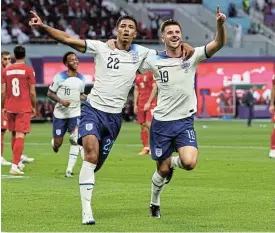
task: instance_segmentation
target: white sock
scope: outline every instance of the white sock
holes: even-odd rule
[[[84,154],[84,148],[82,146],[78,146],[80,147],[80,152],[83,162],[85,157]]]
[[[172,156],[171,159],[171,163],[170,167],[173,168],[175,167],[184,168],[182,164],[179,156]]]
[[[91,204],[92,194],[95,182],[95,176],[94,171],[96,167],[96,165],[86,161],[83,161],[81,170],[80,171],[79,180],[80,192],[82,204],[82,212],[86,214],[92,214]]]
[[[165,184],[165,178],[161,177],[156,170],[152,177],[151,194],[151,204],[153,204],[159,206],[160,206],[160,194]]]
[[[78,145],[71,145],[70,148],[69,154],[69,158],[68,162],[67,171],[72,171],[77,161],[78,153],[79,153],[79,149],[80,149]]]

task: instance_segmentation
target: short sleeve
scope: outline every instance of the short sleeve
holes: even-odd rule
[[[81,94],[84,93],[85,88],[85,84],[83,80],[82,81],[80,87],[80,92]]]
[[[139,74],[144,73],[152,69],[151,68],[151,67],[149,63],[149,59],[157,55],[157,51],[152,49],[148,49],[148,51],[144,59],[140,65],[138,71]]]
[[[35,73],[33,69],[31,68],[29,71],[29,84],[31,84],[31,85],[36,83],[35,77]]]
[[[206,53],[206,46],[202,46],[200,47],[196,47],[195,50],[194,55],[193,55],[195,58],[196,63],[202,62],[201,61],[206,59],[209,58]]]
[[[85,52],[85,53],[90,54],[93,56],[96,56],[100,50],[103,45],[106,45],[102,42],[97,40],[85,40],[86,47]]]
[[[49,87],[49,90],[56,93],[60,86],[59,80],[58,76],[59,78],[59,74],[55,75],[55,76],[52,83]]]

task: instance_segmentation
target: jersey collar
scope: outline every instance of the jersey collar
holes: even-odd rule
[[[165,59],[169,58],[173,58],[175,57],[171,57],[166,54],[166,50],[158,52],[158,55],[163,58]],[[176,58],[180,58],[183,56],[180,56]]]

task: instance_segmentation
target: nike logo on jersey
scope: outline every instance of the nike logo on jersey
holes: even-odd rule
[[[110,54],[111,56],[116,55],[118,55],[118,53],[111,52]]]
[[[178,65],[172,65],[170,66],[157,66],[157,69],[167,68],[168,67],[174,67]]]

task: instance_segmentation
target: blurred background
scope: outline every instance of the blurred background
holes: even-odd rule
[[[269,118],[268,106],[270,101],[272,84],[271,80],[275,72],[275,0],[179,0],[163,1],[159,0],[151,1],[127,0],[57,0],[1,0],[1,39],[2,51],[6,50],[12,53],[15,44],[22,44],[26,47],[28,56],[27,63],[33,67],[36,74],[38,103],[37,108],[38,115],[35,121],[51,121],[54,103],[46,97],[47,90],[52,81],[54,75],[66,69],[62,62],[63,53],[73,50],[66,46],[57,43],[41,31],[29,28],[28,23],[30,17],[29,10],[37,12],[46,24],[65,31],[76,37],[94,39],[105,41],[110,38],[115,38],[115,23],[120,16],[128,14],[134,16],[138,22],[138,36],[135,43],[158,50],[163,50],[163,46],[159,39],[159,26],[164,20],[172,18],[178,20],[183,28],[183,37],[184,41],[195,47],[204,45],[214,38],[216,29],[215,16],[216,5],[220,5],[221,11],[227,15],[228,44],[212,58],[199,64],[196,75],[196,88],[198,99],[198,108],[197,117],[202,118],[218,117],[227,119],[236,118],[242,119],[247,118],[248,110],[245,104],[245,96],[248,91],[252,91],[254,99],[254,117],[259,118]],[[86,78],[86,93],[91,89],[95,79],[93,58],[77,52],[80,61],[79,70]],[[124,109],[124,118],[128,121],[135,120],[132,103],[132,90]]]

